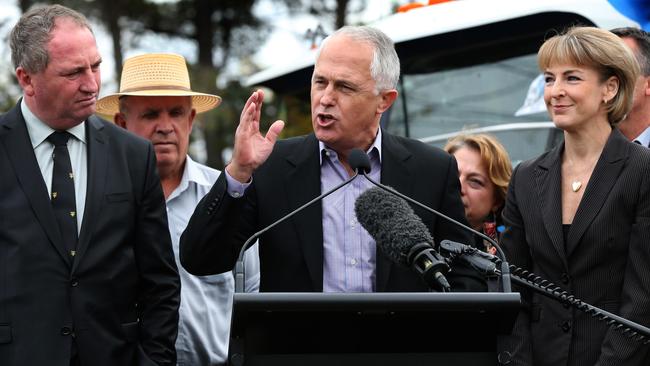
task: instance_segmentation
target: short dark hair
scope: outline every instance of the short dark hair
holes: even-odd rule
[[[645,76],[650,76],[650,34],[644,30],[632,27],[623,27],[612,29],[611,32],[622,38],[629,38],[634,40],[639,50],[633,51],[641,69],[641,73]]]

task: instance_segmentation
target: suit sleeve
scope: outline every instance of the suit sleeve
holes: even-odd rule
[[[463,205],[460,196],[460,185],[456,160],[450,156],[448,160],[448,164],[444,190],[442,193],[443,197],[440,206],[449,217],[457,221],[467,225]],[[453,264],[450,272],[447,276],[453,292],[482,292],[487,291],[487,283],[480,273],[462,262],[457,261]],[[465,229],[444,219],[438,218],[436,226],[434,236],[439,241],[446,239],[468,244],[473,245],[473,240],[471,234]]]
[[[198,204],[180,240],[180,257],[181,265],[190,273],[196,275],[208,275],[230,271],[233,269],[241,248],[247,239],[254,233],[255,223],[254,183],[248,188],[243,198],[233,198],[227,192],[227,185],[225,174],[221,174],[209,192]]]
[[[516,193],[518,188],[517,183],[518,172],[521,164],[514,169],[509,186],[503,213],[503,220],[506,228],[500,243],[510,263],[524,269],[530,270],[531,260],[523,222]],[[499,336],[498,343],[499,357],[504,360],[511,359],[510,365],[532,365],[532,344],[530,330],[530,322],[528,310],[522,307],[516,320],[511,334],[506,336]],[[515,286],[513,290],[521,292],[522,300],[530,302],[529,292]]]
[[[650,168],[649,164],[643,164],[643,175],[639,189],[640,193],[635,216],[635,222],[631,228],[627,262],[621,295],[621,306],[619,315],[625,318],[647,327],[650,326],[650,271],[649,267],[650,259]],[[603,366],[608,365],[646,365],[649,354],[649,347],[624,335],[620,332],[610,327],[607,332],[601,348],[601,355],[597,365]]]
[[[144,356],[147,360],[139,360],[138,364],[176,365],[175,343],[178,326],[178,311],[180,300],[180,281],[175,263],[171,241],[168,229],[165,202],[159,177],[156,171],[153,147],[149,144],[143,190],[140,201],[137,205],[137,220],[135,236],[135,255],[140,279],[138,293],[138,310],[140,321],[140,332],[139,336]]]

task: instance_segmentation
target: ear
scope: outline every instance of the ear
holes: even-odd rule
[[[124,118],[124,114],[119,112],[115,114],[113,119],[115,124],[125,129],[127,129],[126,124],[126,119]]]
[[[612,76],[606,80],[604,84],[605,88],[605,92],[603,97],[608,101],[611,101],[616,95],[618,91],[619,87],[619,81],[618,77],[614,76]]]
[[[398,93],[396,89],[389,89],[391,90],[387,90],[380,92],[380,96],[381,100],[377,108],[377,113],[380,114],[387,110],[393,103],[397,97]]]
[[[15,70],[16,74],[17,80],[20,86],[23,90],[25,95],[29,96],[33,96],[35,93],[35,89],[33,85],[31,76],[23,67],[19,67]]]
[[[645,97],[646,96],[650,96],[650,76],[645,76],[643,77],[644,81],[643,87]]]

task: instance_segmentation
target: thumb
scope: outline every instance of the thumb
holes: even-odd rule
[[[277,139],[278,135],[280,134],[284,127],[284,123],[282,120],[278,120],[271,125],[265,137],[269,142],[274,143]]]

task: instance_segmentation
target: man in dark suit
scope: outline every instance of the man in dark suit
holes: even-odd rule
[[[324,42],[315,65],[311,88],[311,102],[313,134],[275,142],[285,123],[276,121],[265,136],[260,135],[259,122],[263,92],[254,92],[245,105],[236,134],[232,161],[196,209],[181,239],[181,263],[191,274],[204,275],[231,270],[244,241],[255,232],[350,177],[353,173],[347,159],[351,149],[358,148],[368,152],[372,176],[433,208],[442,210],[455,219],[464,222],[456,163],[448,154],[419,142],[394,136],[379,128],[381,114],[390,107],[397,96],[395,87],[399,77],[399,61],[391,40],[381,32],[369,27],[344,27]],[[376,252],[374,239],[359,225],[353,210],[355,199],[371,185],[364,179],[357,180],[263,235],[260,240],[261,291],[339,292],[424,291],[428,288],[413,271],[394,265]],[[457,227],[421,210],[416,210],[437,240],[450,239],[470,244],[470,236]],[[454,291],[484,290],[484,281],[472,269],[456,266],[448,276]]]
[[[636,81],[632,108],[625,118],[619,125],[619,129],[629,140],[634,141],[646,147],[650,147],[650,35],[641,29],[630,27],[612,29],[612,32],[621,38],[632,51],[639,64],[641,72]]]
[[[24,93],[20,102],[0,119],[0,255],[0,363],[4,366],[33,365],[175,365],[174,341],[176,336],[179,299],[179,281],[166,222],[165,204],[151,144],[93,115],[100,84],[100,58],[90,26],[81,14],[58,5],[31,9],[23,15],[11,33],[12,56],[18,81]]]

